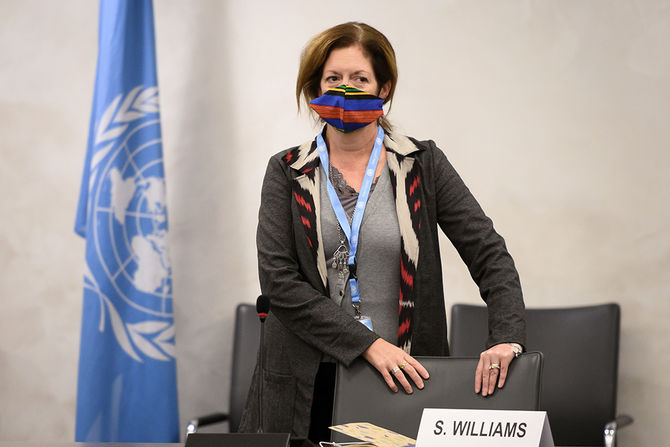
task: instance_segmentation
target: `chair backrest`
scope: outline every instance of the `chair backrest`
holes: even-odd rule
[[[584,446],[603,445],[603,431],[606,423],[615,419],[618,365],[620,318],[620,307],[614,303],[601,305],[565,308],[526,309],[527,337],[526,349],[543,352],[545,363],[543,382],[541,409],[547,411],[555,445],[579,445]],[[488,333],[486,307],[459,304],[452,306],[450,326],[450,352],[454,355],[475,355],[484,350]]]
[[[247,397],[257,359],[260,337],[261,324],[255,306],[251,304],[242,303],[237,306],[236,310],[234,339],[232,361],[231,384],[229,415],[229,429],[231,433],[237,432]]]
[[[533,411],[539,409],[542,368],[542,353],[526,353],[510,366],[510,376],[503,388],[495,391],[493,395],[486,397],[474,393],[474,380],[478,357],[416,357],[430,373],[430,379],[424,382],[425,386],[423,390],[414,389],[413,394],[407,394],[402,390],[396,394],[390,390],[379,372],[366,361],[359,359],[347,368],[340,364],[337,371],[333,417],[333,425],[357,422],[368,422],[404,435],[416,439],[423,408],[501,409]],[[351,439],[340,433],[332,432],[332,441],[343,442]]]

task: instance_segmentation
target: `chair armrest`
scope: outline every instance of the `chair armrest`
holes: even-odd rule
[[[624,427],[633,423],[634,419],[630,415],[626,414],[622,414],[617,416],[615,420],[610,422],[606,424],[604,431],[604,439],[606,447],[616,447],[616,433],[618,428]]]
[[[224,413],[213,413],[213,414],[202,416],[191,420],[188,425],[186,431],[186,436],[192,433],[196,433],[199,427],[210,425],[228,420],[229,415]]]

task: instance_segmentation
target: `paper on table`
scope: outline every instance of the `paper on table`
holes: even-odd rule
[[[328,427],[329,428],[360,440],[374,444],[378,447],[415,447],[416,441],[408,437],[366,422],[352,423]]]

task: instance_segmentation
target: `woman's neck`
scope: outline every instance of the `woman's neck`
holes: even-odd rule
[[[326,141],[329,151],[329,155],[332,163],[337,166],[344,164],[349,165],[358,161],[364,159],[366,165],[373,148],[375,139],[377,135],[377,125],[374,123],[365,127],[350,133],[344,133],[337,130],[330,126],[327,126],[326,135]]]
[[[350,133],[346,134],[335,129],[328,125],[325,139],[328,147],[330,164],[338,169],[349,186],[353,187],[356,191],[360,191],[360,189],[375,141],[377,134],[377,126],[375,122],[365,127]],[[374,177],[377,178],[380,174],[386,162],[386,151],[384,146],[382,146],[380,157]]]

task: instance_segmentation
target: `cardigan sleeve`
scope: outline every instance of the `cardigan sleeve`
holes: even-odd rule
[[[489,334],[487,348],[503,342],[515,342],[525,346],[525,310],[519,276],[513,260],[506,247],[505,241],[496,231],[491,220],[485,213],[444,154],[433,142],[429,141],[429,152],[434,175],[437,219],[441,228],[454,246],[467,267],[471,276],[479,288],[480,294],[487,306]]]
[[[379,336],[367,328],[338,306],[327,296],[317,268],[315,259],[298,212],[292,184],[292,171],[278,154],[270,160],[263,183],[257,237],[259,276],[262,293],[270,298],[272,312],[284,326],[304,341],[347,365],[364,352]]]

